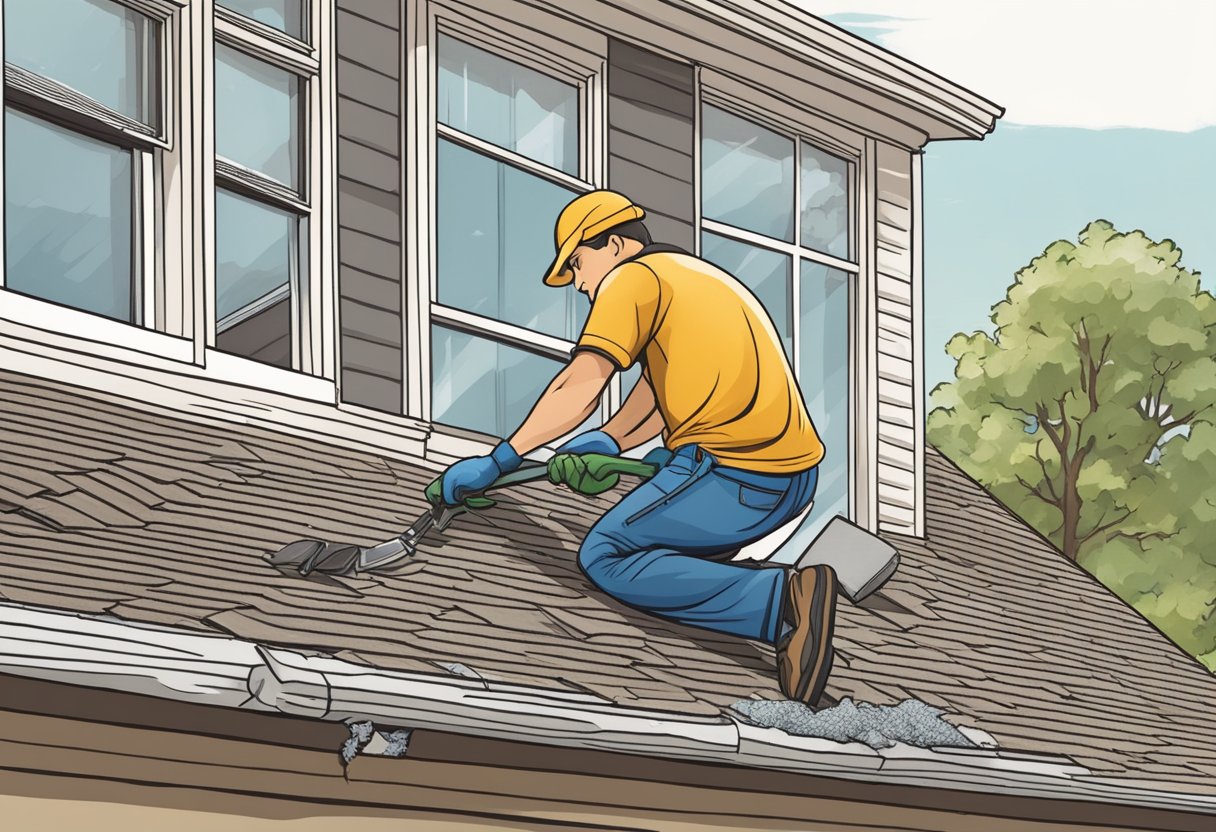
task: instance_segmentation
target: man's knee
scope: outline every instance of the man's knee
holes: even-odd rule
[[[583,573],[594,583],[602,589],[606,589],[605,584],[611,582],[608,566],[612,560],[619,557],[623,554],[607,535],[602,534],[593,528],[586,536],[581,545],[578,554],[578,564]]]

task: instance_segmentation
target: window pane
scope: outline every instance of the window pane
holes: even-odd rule
[[[306,247],[299,218],[295,215],[230,192],[216,189],[216,347],[221,350],[291,369],[292,293],[292,275],[296,268],[297,252]]]
[[[563,362],[543,357],[481,337],[468,334],[434,324],[431,329],[432,379],[432,421],[504,437],[518,428],[550,381],[564,366]],[[597,414],[589,424],[588,429],[600,422]]]
[[[754,123],[712,106],[703,107],[702,175],[703,213],[705,217],[789,242],[793,242],[794,179],[794,141]]]
[[[439,82],[438,119],[442,123],[572,175],[578,175],[578,87],[441,34],[439,38]]]
[[[541,178],[448,141],[440,139],[438,171],[438,267],[440,303],[569,340],[577,338],[589,308],[587,301],[571,287],[556,288],[543,285],[542,276],[553,258],[553,226],[560,211],[577,193]]]
[[[848,196],[850,169],[849,162],[803,142],[801,157],[801,244],[842,259],[852,259],[849,230],[852,226]]]
[[[786,255],[710,233],[704,233],[702,237],[702,257],[735,276],[752,292],[767,310],[784,345],[787,356],[792,361],[793,351],[791,258]]]
[[[801,265],[799,326],[800,386],[808,411],[826,449],[825,459],[819,468],[819,476],[812,518],[816,523],[814,532],[833,515],[848,512],[848,507],[849,294],[850,274],[805,259]]]
[[[12,110],[5,110],[5,194],[6,282],[9,289],[127,322],[133,322],[133,291],[132,152],[69,131]]]
[[[303,0],[217,0],[217,5],[225,7],[266,25],[284,32],[289,35],[298,39],[303,39],[302,10]]]
[[[299,140],[300,127],[299,98],[300,79],[294,74],[248,56],[232,48],[217,44],[215,51],[215,138],[217,155],[300,190]]]
[[[110,109],[151,126],[156,126],[157,115],[155,103],[158,45],[157,25],[148,17],[109,0],[4,0],[4,45],[6,61],[54,80],[92,98]]]

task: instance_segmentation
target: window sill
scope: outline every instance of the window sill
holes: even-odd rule
[[[269,391],[289,396],[333,405],[337,403],[337,391],[335,383],[329,379],[317,377],[252,360],[244,357],[208,348],[204,354],[203,376],[211,380],[261,391]]]
[[[193,363],[195,347],[190,339],[173,336],[0,288],[0,322],[38,331],[37,337],[47,343],[79,351],[87,343],[89,354],[123,361],[129,351],[181,363]],[[11,333],[29,340],[32,334]]]

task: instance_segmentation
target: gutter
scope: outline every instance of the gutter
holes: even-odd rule
[[[626,708],[595,695],[497,683],[466,677],[381,670],[325,656],[310,655],[219,635],[9,604],[0,604],[0,673],[186,702],[332,721],[369,721],[385,726],[439,731],[503,740],[798,773],[872,783],[939,788],[1039,798],[1055,798],[1216,814],[1216,796],[1168,790],[1170,785],[1101,777],[1065,756],[989,749],[916,748],[904,745],[878,751],[860,743],[841,743],[748,725],[723,715],[712,717]]]

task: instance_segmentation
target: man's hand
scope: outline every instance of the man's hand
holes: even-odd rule
[[[443,501],[449,505],[459,505],[466,496],[482,492],[499,477],[517,469],[523,461],[509,443],[504,441],[499,443],[489,455],[465,458],[451,465],[442,476],[441,492]]]
[[[589,496],[600,494],[616,486],[620,479],[619,474],[605,472],[600,468],[603,461],[616,461],[593,453],[587,460],[577,454],[571,453],[562,453],[554,456],[548,463],[548,474],[550,481],[556,484],[566,484],[574,491]]]
[[[583,432],[557,448],[554,454],[577,454],[594,453],[615,456],[621,454],[621,448],[614,438],[601,429]]]

